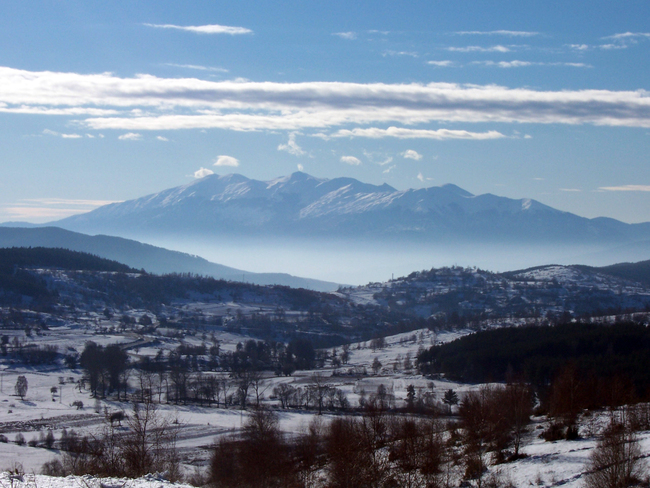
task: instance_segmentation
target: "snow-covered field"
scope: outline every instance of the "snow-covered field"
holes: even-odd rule
[[[0,442],[0,471],[21,469],[26,475],[12,479],[7,472],[0,474],[0,488],[98,488],[103,487],[166,488],[172,484],[154,476],[133,480],[80,477],[54,478],[38,475],[43,464],[61,456],[59,450],[30,446],[30,441],[40,446],[42,437],[51,430],[56,440],[60,439],[64,429],[82,434],[99,432],[105,423],[105,412],[125,411],[128,415],[130,408],[129,403],[92,399],[88,390],[76,386],[82,372],[53,368],[49,370],[26,368],[3,363],[0,367],[0,434],[6,437],[6,442]],[[464,393],[479,386],[458,384],[442,379],[425,378],[404,363],[414,362],[418,350],[436,343],[447,342],[470,332],[465,330],[436,334],[426,329],[386,337],[381,347],[371,341],[349,344],[347,364],[333,365],[330,358],[322,369],[311,371],[298,371],[289,377],[278,377],[269,373],[260,387],[264,404],[277,409],[280,428],[289,436],[305,432],[317,412],[279,408],[279,400],[273,397],[273,388],[281,382],[304,387],[313,382],[314,375],[318,375],[329,385],[343,391],[352,406],[357,406],[362,396],[373,394],[381,383],[394,395],[397,407],[404,404],[408,385],[413,385],[419,394],[431,394],[439,403],[445,391],[454,389],[462,400]],[[546,442],[538,437],[547,419],[535,418],[522,449],[526,457],[517,461],[490,468],[518,487],[582,486],[589,456],[596,444],[595,429],[583,427],[581,440]],[[158,409],[161,415],[178,421],[178,447],[182,457],[185,473],[191,475],[197,468],[204,470],[210,453],[209,448],[217,437],[237,432],[246,422],[249,413],[235,408],[223,408],[161,404]],[[135,338],[121,335],[91,335],[82,330],[62,329],[34,339],[38,342],[56,344],[61,348],[74,347],[80,350],[84,342],[91,339],[103,344],[132,342]],[[218,338],[225,349],[233,349],[237,343],[248,338],[225,332]],[[24,400],[15,395],[14,385],[21,374],[28,380],[28,390]],[[158,347],[144,346],[128,353],[139,356],[156,354]],[[643,453],[650,453],[650,431],[639,434]],[[336,416],[336,412],[326,412],[320,418],[325,424]],[[591,424],[604,423],[603,415],[592,418]],[[372,366],[376,358],[383,365],[374,373]],[[16,444],[17,435],[25,439],[25,445]],[[72,402],[83,402],[84,408],[77,409]],[[336,348],[337,357],[341,358],[342,348]],[[172,342],[166,345],[163,341],[162,347],[172,347]]]

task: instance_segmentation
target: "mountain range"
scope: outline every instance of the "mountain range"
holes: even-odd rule
[[[187,184],[133,200],[106,205],[84,214],[76,215],[50,224],[85,233],[102,233],[125,236],[152,236],[179,235],[221,238],[258,237],[355,239],[374,239],[421,242],[448,242],[534,243],[538,244],[575,243],[622,245],[650,239],[650,223],[628,224],[609,218],[586,218],[558,210],[531,199],[512,199],[491,194],[474,195],[452,184],[420,189],[397,190],[386,184],[379,186],[364,183],[351,178],[319,179],[299,171],[288,176],[268,181],[253,180],[238,174],[210,175]]]

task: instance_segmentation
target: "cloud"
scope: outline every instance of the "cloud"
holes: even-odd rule
[[[419,172],[417,176],[417,179],[421,181],[421,182],[425,182],[425,178],[421,172]]]
[[[498,35],[514,37],[532,37],[540,35],[538,32],[519,31],[503,30],[495,30],[493,31],[463,31],[455,32],[456,35],[488,35],[486,36]]]
[[[407,56],[415,58],[418,58],[419,56],[417,52],[407,51],[400,51],[388,50],[383,53],[383,56]]]
[[[137,133],[130,132],[119,136],[118,137],[119,140],[128,140],[135,141],[140,140],[142,139],[142,135]]]
[[[393,169],[397,167],[397,165],[393,165],[389,167],[382,172],[383,174],[387,174],[391,172]]]
[[[431,61],[427,61],[427,64],[432,65],[438,67],[449,67],[454,65],[455,64],[453,61],[447,60],[441,60],[437,61],[433,60]]]
[[[168,142],[169,140],[168,138],[161,136],[157,136],[156,139],[164,142]]]
[[[212,170],[202,167],[200,169],[194,172],[193,176],[198,179],[202,178],[206,176],[214,174],[214,170],[213,172]]]
[[[453,52],[462,52],[466,53],[469,52],[500,52],[502,53],[511,52],[511,49],[508,47],[500,45],[497,45],[488,47],[477,46],[455,47],[449,47],[444,49]]]
[[[340,160],[342,162],[350,165],[357,166],[362,164],[360,160],[357,158],[353,156],[342,156]]]
[[[586,44],[570,44],[567,46],[574,50],[581,51],[585,51],[590,49],[590,46]]]
[[[627,49],[629,45],[625,44],[614,44],[611,43],[607,44],[599,45],[598,47],[603,50],[610,50]]]
[[[243,27],[239,27],[218,25],[186,26],[181,26],[169,24],[152,24],[144,23],[145,26],[156,28],[182,30],[202,34],[224,34],[233,35],[250,34],[254,31]]]
[[[332,35],[348,40],[354,40],[357,38],[357,34],[354,32],[340,32],[336,33],[332,33]]]
[[[73,215],[88,212],[98,207],[118,202],[114,200],[69,199],[55,198],[40,198],[38,199],[24,199],[12,204],[0,206],[0,215],[5,214],[10,220],[24,220],[34,222],[45,222],[55,219],[64,218]]]
[[[64,133],[60,133],[47,129],[46,129],[42,131],[45,134],[60,137],[66,139],[78,139],[83,138],[83,136],[79,134],[74,133],[68,134]],[[88,136],[91,137],[93,136]]]
[[[613,191],[632,192],[650,192],[650,185],[621,185],[623,186],[599,187],[598,190],[605,191],[610,191],[615,192]]]
[[[566,62],[538,62],[522,61],[518,60],[497,62],[487,60],[489,61],[474,61],[470,64],[504,68],[513,68],[535,66],[559,66],[568,67],[591,68],[594,66],[584,63]]]
[[[214,72],[228,73],[230,71],[227,69],[216,67],[209,67],[198,65],[186,64],[182,64],[166,63],[163,65],[167,66],[194,70]]]
[[[416,151],[410,149],[406,151],[402,153],[401,153],[404,158],[416,160],[421,160],[423,156]]]
[[[569,188],[560,188],[559,190],[563,192],[582,192],[582,190],[581,189]]]
[[[437,140],[452,139],[459,139],[480,140],[504,138],[504,135],[496,131],[491,131],[480,133],[458,130],[440,129],[436,130],[416,129],[389,127],[388,129],[374,128],[369,128],[363,129],[359,128],[350,130],[340,130],[331,136],[334,137],[363,137],[376,139],[387,137],[393,137],[401,139],[433,139]]]
[[[220,155],[217,159],[213,165],[217,166],[238,167],[240,163],[239,164],[239,160],[233,157],[225,155]]]
[[[303,172],[304,170],[304,166],[301,164],[297,164],[297,167],[298,171]]]
[[[240,81],[211,81],[192,78],[162,78],[150,75],[121,78],[110,73],[86,74],[55,72],[36,72],[0,67],[0,112],[35,113],[46,115],[71,115],[97,109],[105,113],[75,122],[84,128],[101,131],[110,129],[131,132],[188,129],[223,129],[241,131],[266,130],[298,131],[308,129],[320,131],[337,126],[380,124],[410,125],[445,122],[450,123],[524,123],[643,127],[650,127],[650,97],[647,91],[577,90],[547,91],[491,85],[476,85],[451,83],[407,84],[320,82],[285,83]],[[492,136],[502,136],[492,130]]]
[[[295,142],[296,135],[295,131],[289,134],[289,139],[287,144],[280,144],[277,149],[281,151],[285,151],[293,155],[297,156],[301,156],[307,153]]]
[[[602,39],[610,39],[623,40],[627,39],[646,38],[650,39],[650,33],[638,32],[635,33],[631,32],[626,32],[624,33],[620,33],[605,37]]]

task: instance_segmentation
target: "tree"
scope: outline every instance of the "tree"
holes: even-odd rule
[[[16,395],[20,396],[21,400],[24,400],[24,396],[25,397],[28,390],[28,382],[25,376],[21,375],[17,377],[17,380],[15,386],[15,391]]]
[[[641,460],[641,452],[638,440],[632,432],[616,421],[612,421],[606,428],[596,447],[592,453],[589,462],[590,471],[586,479],[586,488],[620,488],[637,485],[645,473],[645,468]]]
[[[449,410],[449,414],[451,414],[451,410],[452,406],[458,404],[459,399],[457,393],[452,389],[448,389],[445,393],[443,397],[443,402],[447,405]]]
[[[374,374],[377,375],[381,369],[382,368],[382,364],[377,357],[375,357],[372,363],[371,367],[373,371]]]

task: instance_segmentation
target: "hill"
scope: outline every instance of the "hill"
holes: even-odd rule
[[[60,248],[83,252],[119,262],[136,269],[143,269],[151,273],[194,273],[221,279],[236,281],[245,281],[262,285],[273,284],[327,291],[336,290],[337,284],[293,276],[281,273],[253,273],[210,262],[200,257],[138,242],[133,240],[103,235],[90,236],[54,227],[30,228],[22,228],[0,227],[0,247],[41,247]]]

